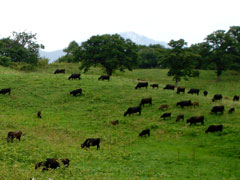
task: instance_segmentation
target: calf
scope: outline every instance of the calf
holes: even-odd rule
[[[38,118],[42,118],[41,113],[41,111],[38,111],[37,116]]]
[[[97,79],[100,80],[108,80],[109,81],[110,80],[110,76],[108,75],[102,75]]]
[[[233,98],[233,101],[239,101],[239,96],[235,95]]]
[[[65,167],[68,167],[69,165],[70,160],[66,158],[64,159],[49,158],[47,159],[45,160],[47,161],[41,162],[36,163],[35,168],[36,169],[37,169],[42,166],[43,166],[42,172],[43,171],[50,169],[48,168],[55,169],[57,168],[60,167],[60,162],[62,162]]]
[[[7,142],[9,142],[11,140],[12,143],[14,138],[15,138],[19,140],[20,141],[22,135],[22,131],[18,131],[14,132],[9,132],[7,138]]]
[[[206,133],[211,132],[211,133],[215,132],[220,131],[222,132],[223,128],[223,125],[210,125],[205,132]]]
[[[190,127],[193,123],[194,124],[196,125],[196,123],[202,123],[200,124],[204,125],[204,116],[195,116],[193,117],[192,117],[188,119],[187,119],[186,123],[190,123]]]
[[[222,99],[222,95],[220,94],[215,94],[212,100],[212,102],[215,102],[217,100],[221,101]]]
[[[65,74],[65,69],[58,69],[53,73],[55,74],[59,74],[61,73]]]
[[[146,99],[142,99],[139,106],[142,107],[143,106],[144,108],[144,104],[147,104],[152,105],[152,98],[144,98]]]
[[[113,126],[119,124],[119,121],[117,120],[113,121],[111,123]]]
[[[134,88],[136,89],[144,87],[146,87],[146,90],[148,86],[148,82],[138,82],[137,86]]]
[[[87,147],[88,148],[91,146],[97,146],[97,150],[100,149],[100,144],[99,146],[100,142],[100,138],[89,138],[85,140],[83,144],[81,144],[81,148]]]
[[[224,106],[214,106],[211,111],[211,113],[213,113],[217,114],[219,112],[223,114],[224,108]]]
[[[146,135],[150,136],[150,129],[146,129],[142,131],[139,135],[140,137],[145,136],[146,138]]]
[[[205,90],[203,93],[205,97],[206,96],[208,95],[208,91]]]
[[[79,79],[80,80],[81,79],[80,75],[81,76],[80,74],[72,74],[68,79],[68,80],[75,79]]]
[[[8,93],[10,96],[11,90],[11,88],[4,88],[6,89],[1,89],[0,92],[0,94],[4,94]]]
[[[70,92],[70,96],[72,93],[73,96],[77,96],[78,94],[81,95],[82,93],[82,89],[80,88],[75,90],[74,90]]]
[[[193,107],[199,106],[199,102],[193,102],[192,105],[193,103]]]
[[[192,106],[193,105],[191,101],[191,100],[187,101],[183,101],[177,102],[176,106],[181,106],[181,108],[184,108],[186,106]]]
[[[124,115],[125,117],[128,113],[129,117],[130,115],[138,112],[140,116],[141,114],[141,107],[139,106],[135,107],[132,107],[128,108],[126,112],[125,111]]]
[[[152,88],[156,88],[154,87],[158,88],[160,86],[157,84],[152,84],[150,85]]]
[[[159,118],[163,118],[165,121],[165,118],[170,117],[171,117],[171,113],[165,113]]]
[[[159,110],[163,110],[168,109],[168,105],[166,104],[164,104],[160,106],[159,109]]]
[[[179,93],[181,92],[185,93],[185,88],[183,87],[178,87],[177,90],[177,94],[181,94]]]
[[[173,85],[168,84],[162,89],[173,90],[174,90],[175,86]]]
[[[232,109],[229,109],[228,113],[230,113],[230,114],[235,111],[235,108],[230,108]]]
[[[181,121],[180,120],[184,121],[184,114],[181,114],[177,116],[176,121],[177,122]]]
[[[192,88],[192,90],[191,88],[188,92],[188,94],[195,94],[199,95],[199,91],[201,90],[197,89]]]

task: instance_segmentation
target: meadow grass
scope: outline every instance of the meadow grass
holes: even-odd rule
[[[117,72],[112,76],[110,81],[97,81],[99,75],[104,74],[99,68],[94,68],[86,74],[82,74],[82,80],[67,80],[70,74],[80,72],[77,64],[70,64],[56,63],[35,72],[26,73],[0,67],[0,80],[1,88],[12,88],[11,95],[0,95],[0,179],[24,180],[34,176],[36,180],[51,178],[55,180],[64,179],[171,179],[240,179],[240,137],[239,102],[232,102],[233,95],[239,95],[240,83],[239,74],[230,71],[223,74],[221,81],[217,83],[214,71],[201,71],[200,78],[192,78],[187,81],[182,81],[178,84],[187,88],[199,88],[201,91],[200,95],[176,94],[176,91],[162,90],[166,84],[175,84],[167,74],[167,70],[155,69],[149,69],[121,72]],[[70,166],[44,172],[34,169],[36,162],[43,161],[47,158],[70,158]],[[142,98],[152,97],[153,105],[143,107],[142,115],[122,116],[128,107],[137,106]],[[190,126],[183,122],[175,123],[176,115],[185,114],[185,120],[192,116],[205,115],[205,125]],[[88,149],[81,149],[81,144],[88,137],[101,137],[100,150],[95,147]],[[138,78],[161,85],[159,89],[134,89]],[[14,140],[14,143],[6,143],[7,132],[21,130],[24,134],[21,141]],[[199,102],[201,106],[194,108],[184,108],[176,107],[177,101],[190,100]],[[222,133],[205,134],[206,127],[213,124],[223,124],[224,128]],[[216,115],[210,114],[212,106],[223,104],[226,110],[223,115]],[[151,128],[151,136],[144,138],[137,137],[139,133],[146,128]],[[78,88],[83,88],[83,96],[72,97],[69,92]],[[211,102],[213,95],[221,92],[224,98],[221,102]],[[172,112],[172,118],[164,120],[159,117],[165,112]],[[53,74],[56,68],[66,68],[66,74]],[[161,104],[168,104],[170,108],[165,111],[157,110]],[[232,114],[226,113],[232,106],[237,110]],[[109,123],[115,120],[119,120],[119,125],[113,126]],[[205,98],[201,92],[206,89],[210,94]],[[37,118],[37,113],[40,109],[42,113],[42,119]]]

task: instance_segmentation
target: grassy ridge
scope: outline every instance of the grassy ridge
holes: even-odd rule
[[[67,81],[68,76],[79,71],[76,65],[53,64],[45,69],[40,70],[36,73],[23,73],[0,67],[0,80],[1,88],[12,87],[12,95],[0,95],[0,134],[2,138],[0,142],[0,179],[27,179],[31,177],[38,179],[147,179],[236,179],[240,178],[240,144],[239,140],[240,136],[239,102],[233,102],[232,97],[239,94],[240,84],[238,77],[231,72],[224,74],[221,82],[217,84],[214,72],[210,71],[202,71],[199,79],[192,79],[180,82],[181,86],[198,88],[209,91],[209,97],[184,94],[179,95],[171,91],[165,91],[161,88],[167,83],[171,83],[171,79],[166,74],[167,70],[138,70],[123,73],[119,72],[112,76],[110,81],[98,81],[97,79],[102,72],[98,69],[94,69],[87,73],[82,75],[82,80]],[[61,168],[55,171],[43,172],[34,169],[35,163],[53,157],[60,158],[68,157],[71,161],[68,169]],[[144,107],[141,116],[122,117],[128,107],[138,105],[141,99],[147,97],[153,97],[153,107]],[[190,127],[184,122],[175,123],[175,117],[181,113],[185,113],[185,119],[195,115],[204,115],[206,120],[204,126],[199,125]],[[101,150],[97,151],[95,147],[85,150],[81,149],[81,144],[87,137],[101,137]],[[138,78],[161,84],[159,89],[147,89],[134,90]],[[232,107],[236,107],[236,112],[230,115],[225,111],[223,116],[210,115],[211,106],[223,104],[227,110]],[[5,139],[8,131],[22,130],[24,135],[21,142],[7,143]],[[201,107],[182,109],[175,106],[177,101],[188,100],[199,101]],[[225,126],[223,133],[208,134],[204,133],[208,125],[221,123]],[[159,105],[167,103],[171,108],[164,112],[172,112],[173,116],[170,120],[161,120],[160,115],[165,111],[158,111]],[[151,128],[151,136],[147,138],[138,138],[139,132],[146,128]],[[83,88],[83,95],[78,97],[69,96],[70,91],[77,88]],[[224,97],[222,102],[212,103],[211,99],[215,93],[222,93]],[[58,67],[63,67],[67,68],[67,74],[53,75],[54,70]],[[117,119],[121,121],[119,125],[112,127],[109,122]],[[38,110],[42,111],[43,119],[37,119],[36,114]]]

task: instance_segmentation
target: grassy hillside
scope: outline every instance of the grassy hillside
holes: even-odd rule
[[[239,115],[240,103],[232,101],[233,95],[239,95],[240,83],[239,74],[228,72],[223,74],[222,81],[217,84],[215,74],[211,71],[202,71],[199,79],[192,79],[180,82],[180,85],[188,88],[198,88],[202,91],[206,89],[210,93],[206,98],[202,95],[176,94],[176,92],[161,89],[168,83],[172,84],[171,78],[166,75],[167,70],[138,70],[123,73],[118,72],[112,76],[110,81],[98,81],[97,79],[102,72],[98,69],[93,69],[86,74],[82,74],[82,80],[67,80],[70,74],[79,72],[77,65],[51,64],[47,68],[34,73],[23,73],[0,67],[0,88],[12,87],[12,95],[0,95],[0,153],[0,179],[17,179],[21,180],[33,177],[37,180],[51,178],[55,180],[64,179],[176,179],[240,179],[240,124]],[[70,158],[70,168],[62,168],[44,172],[34,169],[36,162],[43,161],[47,158]],[[137,115],[124,117],[123,113],[130,107],[139,105],[141,98],[153,97],[153,106],[146,105],[143,109],[141,116]],[[200,115],[205,115],[205,125],[190,126],[183,122],[175,122],[176,116],[185,113],[185,120],[191,116]],[[96,137],[101,138],[100,151],[93,147],[88,150],[80,148],[85,138]],[[137,78],[144,79],[152,83],[159,83],[160,89],[134,89],[137,83]],[[176,106],[176,102],[189,99],[200,102],[200,107],[182,109]],[[21,130],[24,135],[21,141],[14,140],[14,143],[6,143],[7,132]],[[206,127],[213,124],[224,124],[223,133],[205,134]],[[223,104],[226,110],[223,115],[210,115],[211,106]],[[137,136],[145,128],[151,128],[151,137],[141,138]],[[78,88],[83,88],[83,95],[76,97],[70,96],[69,92]],[[213,95],[221,92],[224,97],[222,102],[211,102]],[[66,75],[61,74],[55,75],[53,73],[57,67],[65,67],[67,71]],[[172,112],[172,118],[163,120],[159,117],[165,112]],[[161,111],[157,109],[162,103],[170,106],[169,110]],[[232,114],[226,113],[232,106],[237,110]],[[109,123],[114,120],[119,120],[120,124],[113,126]],[[42,111],[42,119],[38,119],[36,115],[38,110]]]

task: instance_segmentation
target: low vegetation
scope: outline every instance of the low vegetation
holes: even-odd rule
[[[0,154],[0,169],[1,179],[28,179],[32,177],[38,180],[50,178],[55,180],[66,179],[184,179],[240,179],[240,122],[239,117],[240,102],[232,101],[233,95],[239,95],[240,83],[239,74],[231,71],[223,72],[221,82],[216,82],[215,71],[200,71],[200,78],[189,78],[189,81],[180,81],[178,86],[185,86],[187,91],[191,88],[200,88],[200,95],[180,94],[170,90],[163,90],[164,86],[173,82],[167,74],[167,70],[151,69],[128,71],[124,73],[118,71],[111,76],[110,81],[98,81],[99,76],[104,73],[99,69],[94,67],[84,75],[80,72],[77,64],[55,63],[40,69],[36,72],[24,73],[0,66],[0,80],[1,88],[12,87],[11,95],[0,95]],[[55,170],[43,171],[34,168],[37,162],[44,161],[48,158],[70,158],[70,164],[68,168],[61,167]],[[124,117],[123,115],[127,108],[139,105],[141,99],[152,97],[152,106],[145,105],[140,116],[136,114]],[[92,146],[88,149],[82,149],[81,144],[88,138],[100,138],[100,151],[96,146]],[[188,117],[204,115],[205,119],[204,125],[199,124],[190,126],[185,122]],[[150,87],[134,90],[138,79],[146,80],[151,84],[155,83],[159,84],[159,89]],[[22,131],[21,141],[14,139],[13,143],[7,143],[6,137],[9,131]],[[199,102],[199,106],[182,108],[176,107],[176,103],[183,100],[190,100]],[[223,124],[223,132],[204,133],[208,126],[215,124]],[[211,108],[216,105],[225,105],[225,111],[223,115],[210,114]],[[223,99],[219,102],[212,102],[213,94],[223,94]],[[69,92],[82,87],[82,95],[74,97]],[[139,133],[149,128],[152,134],[148,137],[139,137]],[[67,80],[72,73],[81,73],[81,79]],[[159,118],[163,114],[171,111],[172,117],[164,120]],[[66,70],[66,74],[53,74],[57,68]],[[176,117],[180,114],[185,114],[185,120],[176,122]],[[165,110],[158,110],[162,104],[167,104],[169,108]],[[234,106],[236,111],[231,114],[226,112]],[[202,94],[205,89],[209,92],[207,98]],[[119,124],[112,125],[111,121],[119,120]],[[37,111],[41,111],[41,119],[37,117]]]

